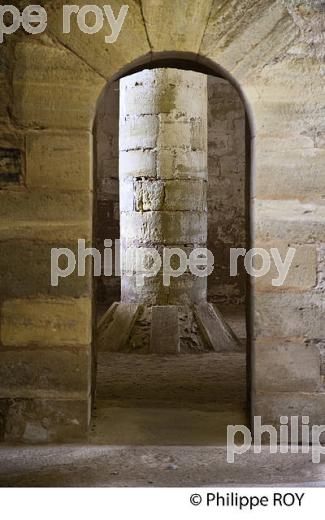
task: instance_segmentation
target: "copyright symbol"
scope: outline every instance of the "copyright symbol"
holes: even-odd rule
[[[202,499],[201,495],[197,494],[192,494],[190,498],[190,501],[192,505],[197,506],[201,504],[202,500]]]

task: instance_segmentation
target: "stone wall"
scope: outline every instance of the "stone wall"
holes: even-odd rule
[[[98,105],[94,129],[94,155],[95,159],[94,180],[95,203],[94,210],[94,239],[97,248],[102,251],[104,247],[104,240],[109,239],[113,240],[112,249],[115,261],[115,240],[120,238],[119,224],[120,220],[119,209],[119,81],[110,83],[105,89]],[[99,313],[105,310],[115,301],[120,301],[121,279],[113,273],[109,278],[103,275],[95,280],[96,296],[96,305]]]
[[[17,35],[8,47],[1,45],[0,86],[1,95],[0,102],[0,289],[1,320],[0,333],[0,438],[11,441],[38,442],[81,438],[86,434],[90,415],[92,310],[92,284],[90,268],[84,278],[74,274],[61,280],[57,287],[51,286],[51,248],[67,247],[76,252],[77,238],[84,238],[90,244],[92,232],[92,163],[91,100],[95,101],[103,85],[102,79],[93,77],[90,68],[62,47],[55,44],[47,37],[39,39],[21,39]],[[74,85],[77,76],[80,80],[79,87]]]
[[[244,304],[246,277],[241,265],[238,277],[229,277],[229,247],[246,247],[245,200],[245,112],[243,104],[237,91],[229,82],[218,77],[208,76],[208,183],[207,192],[208,200],[208,247],[213,253],[215,260],[214,272],[208,279],[208,297],[211,302],[230,305]],[[104,238],[119,238],[119,218],[118,201],[119,197],[118,176],[118,123],[119,83],[115,82],[107,86],[99,103],[95,126],[97,178],[96,182],[97,204],[95,231],[96,243],[102,248]],[[102,277],[97,282],[97,305],[100,312],[119,299],[120,280],[116,277]],[[139,97],[139,108],[142,103]]]
[[[231,247],[246,247],[246,187],[250,180],[246,176],[246,148],[245,111],[243,103],[236,89],[228,81],[218,78],[209,76],[208,81],[208,227],[208,247],[213,252],[215,260],[215,270],[208,279],[208,299],[213,302],[235,306],[239,304],[245,304],[246,282],[246,276],[242,264],[239,264],[239,272],[237,277],[230,277],[230,267],[229,256]]]

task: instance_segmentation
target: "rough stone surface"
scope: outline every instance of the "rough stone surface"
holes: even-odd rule
[[[91,223],[89,219],[92,204],[89,192],[51,190],[36,190],[23,188],[18,190],[0,190],[0,236],[2,240],[29,239],[40,241],[58,241],[58,247],[65,247],[65,242],[73,240],[77,243],[78,238],[90,239],[91,233]],[[7,219],[13,206],[15,210],[15,219]]]
[[[198,326],[191,308],[187,306],[178,307],[178,323],[180,343],[180,350],[184,353],[203,352],[207,351],[207,346],[200,334]],[[152,311],[153,307],[149,307],[145,306],[134,325],[132,335],[129,340],[128,351],[136,353],[150,353],[151,321]],[[165,303],[169,303],[167,299]]]
[[[49,346],[66,345],[88,345],[91,340],[91,300],[87,298],[79,299],[63,299],[59,300],[33,299],[19,299],[7,300],[3,305],[1,311],[1,342],[6,346],[24,346],[34,344]]]
[[[64,443],[67,439],[77,441],[86,437],[90,415],[89,399],[79,400],[81,399],[38,399],[18,398],[12,399],[0,399],[1,424],[3,425],[2,438],[4,441],[33,444],[40,443],[50,443],[54,441]]]
[[[174,286],[172,293],[175,297],[175,301],[167,295],[163,305],[156,306],[153,293],[152,304],[148,302],[148,288],[144,294],[144,300],[146,304],[138,305],[139,293],[135,295],[133,304],[115,303],[104,313],[97,323],[96,338],[97,352],[122,352],[132,354],[147,354],[182,353],[225,352],[232,353],[246,350],[246,328],[241,309],[235,314],[228,314],[225,320],[217,308],[211,304],[207,304],[204,296],[197,306],[186,300],[180,305],[181,295]],[[233,326],[237,333],[233,333]]]
[[[169,286],[164,285],[162,276],[158,275],[154,277],[145,277],[143,287],[139,288],[136,284],[135,277],[123,277],[122,284],[122,290],[127,292],[129,301],[136,302],[140,300],[148,305],[155,305],[157,302],[157,292],[159,292],[159,299],[162,304],[171,305],[189,305],[192,303],[198,303],[206,299],[206,279],[195,276],[189,273],[176,278],[171,278]]]
[[[317,241],[325,242],[325,231],[325,205],[310,202],[306,204],[296,200],[276,200],[260,201],[256,203],[254,214],[256,221],[256,235],[257,239],[266,241],[271,240],[283,240],[284,238],[295,243],[314,243]]]
[[[208,280],[208,297],[209,301],[231,305],[245,303],[246,289],[246,274],[242,266],[239,262],[239,276],[230,278],[229,271],[230,247],[245,247],[247,242],[246,210],[249,203],[247,199],[247,187],[249,183],[249,174],[245,172],[247,167],[246,152],[248,135],[245,126],[245,109],[237,91],[229,82],[219,78],[208,76],[208,172],[207,195],[208,217],[208,236],[207,245],[214,255],[215,263],[214,271]]]
[[[120,303],[120,304],[113,307],[112,312],[112,316],[109,311],[106,316],[103,317],[103,321],[100,323],[99,332],[97,336],[97,350],[117,352],[123,349],[127,342],[139,312],[139,305],[135,304]]]
[[[21,151],[23,171],[19,184],[8,184],[1,192],[1,237],[5,250],[1,257],[1,299],[52,295],[75,298],[91,292],[89,281],[66,281],[54,293],[48,286],[48,248],[51,243],[70,245],[82,231],[91,234],[91,199],[82,203],[86,211],[79,214],[66,192],[58,189],[50,197],[41,189],[25,190],[24,162],[26,134],[47,131],[89,131],[92,127],[96,101],[106,79],[125,71],[124,66],[134,67],[134,59],[148,63],[158,56],[148,51],[185,50],[193,54],[174,54],[178,59],[186,57],[195,61],[197,66],[206,63],[223,74],[230,74],[245,100],[253,138],[252,147],[251,209],[252,241],[282,241],[303,246],[307,244],[317,249],[316,286],[300,294],[290,288],[277,294],[259,293],[254,286],[249,297],[255,308],[252,326],[253,334],[262,337],[289,339],[296,335],[320,345],[324,339],[323,321],[324,305],[324,265],[322,251],[324,240],[324,208],[322,199],[323,179],[320,166],[325,143],[323,62],[324,58],[324,10],[322,1],[247,0],[198,3],[193,9],[179,15],[179,3],[170,0],[162,4],[131,2],[132,16],[127,18],[127,38],[121,38],[111,47],[104,44],[104,30],[98,35],[82,35],[74,23],[72,35],[62,36],[61,1],[45,2],[49,10],[49,27],[45,35],[32,37],[21,32],[10,36],[1,47],[0,68],[0,104],[1,148]],[[11,403],[5,398],[0,410],[10,410],[6,438],[22,439],[63,440],[68,433],[85,429],[89,412],[89,401],[83,401],[79,409],[76,401],[58,400],[52,413],[51,402],[23,399]],[[253,405],[252,411],[276,423],[282,411],[310,413],[314,422],[322,422],[324,405],[322,392],[284,392],[261,392],[257,408]],[[157,162],[157,171],[161,178],[203,176],[201,150],[186,154],[178,147],[173,156],[163,153]],[[116,183],[111,182],[115,196],[100,206],[102,213],[111,212],[116,215]],[[198,125],[184,125],[194,147],[199,145]],[[43,200],[48,212],[39,209],[38,200]],[[144,168],[147,173],[150,162],[147,155]],[[170,124],[166,131],[173,135]]]
[[[321,379],[321,361],[320,350],[314,343],[305,341],[301,338],[285,339],[263,339],[256,340],[254,345],[256,386],[263,392],[320,392],[324,391]],[[273,369],[277,374],[277,378],[274,378]]]
[[[123,402],[127,402],[131,405],[133,401],[140,408],[142,403],[165,403],[166,408],[185,408],[201,410],[210,410],[240,414],[244,414],[246,407],[245,391],[246,385],[245,352],[218,353],[212,352],[206,353],[198,352],[194,355],[190,353],[184,353],[180,355],[144,355],[140,352],[127,356],[122,353],[110,353],[104,352],[99,355],[97,382],[97,398],[102,401],[109,400],[114,401],[116,406],[123,406]]]
[[[283,486],[283,493],[288,492],[284,487],[293,486],[324,487],[324,463],[314,464],[311,460],[311,454],[270,454],[268,446],[262,447],[261,454],[254,454],[251,450],[235,459],[234,465],[227,463],[226,446],[146,446],[90,446],[80,446],[18,447],[2,447],[0,451],[1,461],[0,486],[44,487],[61,486],[68,487],[146,487],[150,488],[161,487],[205,487],[214,488],[222,486]]]
[[[8,148],[0,147],[0,186],[3,187],[4,186],[17,185],[21,184],[23,172],[22,161],[22,155],[19,149],[12,148]]]
[[[239,342],[234,334],[223,318],[220,312],[215,309],[210,303],[202,303],[195,307],[195,314],[202,334],[205,338],[211,349],[217,352],[228,351],[239,349]]]
[[[87,399],[89,395],[89,387],[90,357],[88,348],[79,348],[75,347],[67,348],[47,348],[43,346],[36,348],[26,348],[22,349],[17,347],[7,350],[0,349],[0,391],[3,398],[17,398],[60,399],[64,398],[79,399]]]
[[[96,76],[88,66],[65,48],[54,46],[51,42],[47,45],[42,44],[39,40],[29,40],[16,46],[13,79],[13,93],[14,97],[13,110],[13,116],[21,125],[39,128],[50,128],[90,130],[93,112],[97,98],[105,83],[101,76]],[[78,77],[78,84],[76,85],[76,77]]]
[[[61,248],[63,244],[73,252],[76,257],[77,251],[76,236],[72,235],[72,241],[66,241],[66,235],[62,232],[58,235],[60,227],[55,232],[57,241],[50,243],[43,241],[44,235],[40,236],[40,240],[3,240],[0,245],[2,252],[0,259],[0,285],[2,298],[8,298],[49,297],[65,297],[76,298],[91,295],[91,275],[90,262],[86,262],[86,276],[78,276],[77,269],[69,276],[60,279],[57,286],[51,286],[51,252],[52,248]],[[40,232],[44,233],[44,229],[41,225],[40,229],[35,226],[33,229],[33,233],[39,236]],[[59,263],[63,270],[65,265],[63,257]],[[72,228],[68,228],[70,232]]]
[[[72,136],[68,133],[40,132],[27,134],[26,159],[27,164],[26,171],[26,183],[29,188],[45,188],[74,190],[81,191],[88,191],[92,189],[92,172],[90,166],[90,159],[92,152],[92,138],[90,134],[86,132],[78,134],[78,132]]]
[[[312,199],[316,200],[320,198],[325,191],[325,182],[323,172],[323,167],[325,159],[325,150],[320,148],[285,150],[276,150],[272,152],[263,148],[258,146],[256,152],[256,158],[258,166],[256,189],[256,195],[262,199],[290,199],[294,196],[298,199],[303,201]]]
[[[290,420],[291,416],[298,416],[299,420],[298,436],[298,440],[301,441],[302,430],[301,427],[301,418],[306,415],[309,419],[308,423],[309,425],[308,432],[310,436],[310,441],[312,440],[311,433],[311,426],[322,424],[321,419],[324,415],[325,396],[324,392],[299,392],[277,392],[273,393],[269,392],[257,392],[254,398],[255,410],[255,416],[262,416],[262,423],[275,426],[279,432],[279,416],[285,416],[289,418],[289,440],[291,435]],[[321,442],[324,443],[324,431],[321,437]]]
[[[252,281],[257,291],[304,291],[311,290],[316,287],[318,261],[316,247],[315,245],[302,245],[275,240],[271,242],[261,242],[257,241],[254,245],[258,248],[262,248],[270,255],[271,261],[269,272],[264,275],[254,279]],[[276,249],[283,262],[288,253],[290,247],[295,249],[294,256],[285,278],[281,285],[275,285],[275,283],[280,283],[279,278],[279,271],[272,256],[271,249]],[[262,265],[262,260],[261,256],[255,256],[254,268],[261,269]]]
[[[208,300],[218,303],[243,304],[245,299],[245,275],[243,264],[239,262],[239,277],[229,277],[229,259],[230,247],[244,247],[246,238],[245,221],[245,173],[245,109],[237,91],[229,82],[217,77],[208,76],[208,176],[207,183],[202,182],[203,189],[207,185],[208,245],[214,256],[215,268],[208,280]],[[155,148],[130,150],[120,152],[120,176],[131,181],[124,185],[123,196],[120,206],[121,210],[132,210],[135,203],[134,191],[131,179],[141,179],[138,193],[141,201],[142,197],[141,185],[150,186],[150,179],[158,178],[166,182],[160,184],[178,187],[176,192],[160,189],[161,195],[167,195],[165,203],[176,200],[178,204],[194,205],[198,207],[197,197],[184,196],[187,180],[202,180],[206,179],[206,165],[203,151],[175,149],[172,155],[166,150],[159,150]],[[108,236],[114,239],[119,237],[118,188],[118,146],[119,90],[117,82],[113,82],[105,90],[99,104],[96,121],[97,159],[97,218],[96,231],[99,247]],[[128,88],[128,110],[134,117],[142,106],[143,112],[153,111],[158,115],[160,109],[170,109],[170,103],[181,102],[193,116],[197,115],[202,95],[198,89],[194,99],[191,95],[177,101],[177,89],[170,90],[170,98],[159,95],[154,87],[151,71],[142,71],[140,82],[135,75],[129,77],[129,84],[134,88]],[[119,300],[119,280],[113,277],[102,277],[98,283],[97,300],[100,306],[108,306],[115,300]],[[161,82],[163,77],[158,68],[155,80]],[[162,105],[166,98],[171,100],[168,105]],[[177,71],[173,73],[177,80]]]
[[[153,247],[162,244],[168,246],[194,244],[205,244],[207,232],[206,182],[200,179],[184,181],[176,178],[172,181],[160,179],[157,164],[161,151],[168,155],[173,156],[176,149],[189,150],[200,150],[207,153],[207,76],[189,71],[182,71],[174,69],[152,69],[138,73],[120,80],[120,121],[119,148],[121,152],[138,151],[155,152],[156,162],[152,162],[153,172],[149,178],[135,177],[124,155],[120,165],[120,186],[121,214],[120,225],[123,257],[126,253],[123,242],[129,247],[149,244]],[[164,287],[155,283],[156,292],[155,305],[165,303]],[[144,289],[137,289],[137,284],[133,284],[132,301],[138,290],[141,304],[147,302],[143,297]],[[131,301],[127,289],[129,285],[122,282],[122,301]],[[195,287],[189,278],[188,290],[190,299],[195,291]],[[147,154],[143,154],[145,172],[148,166]],[[136,163],[136,172],[140,165]],[[168,292],[174,292],[172,286]],[[205,154],[205,170],[207,166]]]
[[[154,51],[176,50],[198,52],[201,41],[208,19],[212,3],[211,0],[186,4],[181,0],[177,0],[172,3],[167,3],[163,0],[158,0],[153,3],[148,0],[142,1],[144,18],[147,28],[149,41]]]
[[[242,79],[249,75],[249,70],[255,72],[256,66],[267,63],[279,53],[286,51],[298,33],[297,29],[291,22],[290,17],[284,5],[276,0],[267,1],[263,0],[241,0],[237,2],[231,1],[224,4],[214,1],[200,49],[200,53],[211,58],[221,65],[229,72]],[[282,37],[285,31],[286,38]]]
[[[151,328],[150,349],[153,353],[160,354],[177,353],[180,349],[180,338],[179,327],[178,310],[176,306],[153,306],[152,309]]]
[[[305,337],[310,339],[315,338],[323,338],[325,333],[324,310],[324,299],[322,294],[315,294],[307,292],[298,293],[290,292],[279,294],[257,292],[255,298],[255,334],[259,337]]]
[[[81,63],[86,63],[96,72],[96,76],[108,79],[136,59],[145,55],[151,50],[148,42],[141,12],[141,6],[139,0],[131,0],[126,4],[129,8],[122,27],[120,35],[114,43],[107,44],[105,41],[105,36],[110,36],[111,32],[108,23],[104,24],[102,29],[95,34],[86,34],[80,31],[79,27],[75,22],[71,24],[71,30],[69,34],[64,34],[62,30],[62,5],[66,4],[65,0],[57,0],[54,2],[48,2],[48,16],[49,20],[48,25],[49,32],[54,35],[63,46],[71,50],[71,54],[78,56]],[[113,0],[109,4],[112,8],[116,18],[122,5],[120,1]],[[107,4],[106,0],[98,0],[96,6],[101,8]],[[86,0],[80,0],[79,4],[80,8],[85,5],[89,5]]]

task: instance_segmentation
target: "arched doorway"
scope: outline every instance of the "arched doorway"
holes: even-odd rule
[[[208,192],[208,247],[215,257],[215,270],[208,280],[209,301],[221,307],[228,323],[240,339],[241,352],[215,357],[201,356],[198,362],[194,358],[181,356],[177,360],[164,358],[164,367],[150,356],[136,356],[141,351],[142,333],[138,338],[133,355],[99,353],[97,359],[97,390],[95,419],[93,423],[97,442],[146,444],[151,443],[207,443],[224,442],[227,423],[247,424],[249,403],[247,399],[249,356],[247,323],[249,325],[249,287],[246,274],[241,267],[237,277],[229,277],[230,248],[248,247],[250,239],[249,196],[249,165],[250,127],[243,103],[235,87],[226,79],[207,67],[187,60],[159,59],[144,68],[161,68],[191,69],[208,75],[208,167],[209,171]],[[96,246],[100,249],[104,239],[119,239],[118,131],[119,81],[115,80],[108,85],[99,102],[95,124],[96,185],[95,224]],[[98,320],[112,303],[119,300],[120,285],[118,276],[103,277],[97,281],[96,306]],[[140,318],[140,329],[148,327],[146,316]],[[161,423],[173,425],[161,435]],[[184,429],[191,433],[182,440]],[[129,73],[144,69],[142,65]],[[184,407],[190,408],[184,415]]]

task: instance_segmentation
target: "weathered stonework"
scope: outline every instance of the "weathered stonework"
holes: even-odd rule
[[[104,239],[109,237],[113,239],[119,238],[118,181],[118,158],[120,162],[120,176],[126,179],[143,179],[135,182],[136,196],[131,181],[124,186],[124,195],[120,203],[121,211],[133,210],[134,204],[141,205],[144,210],[148,210],[147,198],[152,196],[147,190],[155,184],[154,195],[156,203],[160,205],[163,197],[165,208],[177,204],[178,209],[201,209],[205,200],[207,205],[208,231],[207,245],[214,255],[215,265],[213,273],[209,276],[207,288],[209,301],[224,305],[243,305],[241,313],[244,314],[246,279],[243,264],[239,262],[239,277],[229,277],[229,261],[230,247],[245,247],[247,238],[245,218],[246,206],[245,195],[247,183],[245,152],[245,109],[236,89],[229,82],[217,77],[207,76],[208,100],[208,177],[207,182],[197,182],[206,178],[205,151],[174,148],[172,155],[162,147],[158,156],[155,148],[138,149],[118,152],[119,87],[117,82],[108,85],[100,101],[96,121],[97,179],[96,183],[97,211],[95,228],[97,247],[102,248]],[[128,110],[134,117],[141,106],[144,113],[152,110],[149,103],[155,103],[155,109],[170,109],[177,98],[177,88],[167,104],[164,98],[148,94],[150,79],[149,75],[146,81],[142,80],[128,101]],[[97,282],[97,306],[100,311],[119,299],[120,280],[116,277],[102,277]],[[201,94],[199,90],[194,100],[188,96],[181,101],[188,104],[191,111],[197,113]],[[193,188],[197,190],[195,197],[184,196],[190,181],[194,181]],[[157,175],[161,183],[149,182]]]
[[[26,157],[26,145],[31,137],[67,132],[72,140],[91,131],[97,98],[107,79],[113,79],[140,62],[145,65],[156,58],[158,52],[167,52],[166,59],[188,58],[195,64],[208,64],[214,70],[230,76],[242,94],[250,121],[252,139],[251,198],[252,242],[283,242],[317,250],[316,286],[311,288],[314,277],[314,254],[301,279],[291,278],[290,286],[275,292],[267,279],[252,289],[252,336],[256,338],[256,352],[252,359],[252,414],[263,416],[261,422],[279,424],[279,415],[309,415],[311,423],[323,423],[325,394],[320,389],[313,391],[313,378],[305,377],[298,383],[303,359],[317,377],[315,349],[303,349],[302,340],[321,347],[324,341],[324,263],[323,258],[325,218],[322,200],[324,184],[321,166],[325,141],[323,60],[325,52],[323,2],[319,0],[248,0],[199,3],[185,12],[171,0],[156,3],[131,1],[125,35],[110,47],[104,44],[104,31],[96,35],[84,35],[74,26],[72,35],[62,35],[61,0],[42,2],[49,10],[49,24],[47,32],[39,38],[24,34],[10,35],[0,49],[0,113],[1,147],[22,152],[22,175],[19,183],[9,183],[1,192],[1,310],[13,298],[55,297],[60,299],[91,295],[90,273],[86,280],[63,281],[62,286],[52,291],[49,287],[49,249],[53,241],[57,247],[72,245],[84,231],[91,239],[92,215],[90,186],[87,175],[92,169],[92,158],[90,152],[82,169],[80,190],[89,193],[85,200],[77,187],[78,166],[71,163],[72,178],[68,180],[66,173],[66,148],[54,159],[61,171],[49,170],[50,179],[40,174],[43,158]],[[30,397],[22,387],[14,398],[4,397],[0,402],[1,436],[7,441],[52,442],[78,438],[87,431],[90,412],[90,398],[73,397],[67,383],[61,396],[45,399]],[[183,176],[202,173],[202,155],[195,151],[187,155],[178,149],[172,157],[162,154],[156,168],[162,180],[172,173]],[[275,391],[279,372],[273,368],[280,354],[282,371],[289,374],[284,391]],[[117,189],[101,206],[102,213],[117,215]],[[146,153],[146,160],[134,169],[135,177],[150,172],[157,159]],[[267,389],[255,359],[269,367]],[[40,392],[47,389],[35,380],[35,390]],[[83,372],[81,379],[90,383],[91,376]],[[52,378],[52,384],[60,389],[59,379]],[[263,342],[271,341],[266,355]],[[133,155],[135,165],[139,163],[136,151]],[[19,365],[19,357],[9,366]],[[25,167],[31,168],[25,180]],[[118,8],[117,2],[112,2],[114,11]],[[36,374],[36,360],[31,373]]]
[[[0,186],[12,185],[13,184],[19,185],[22,180],[22,167],[21,152],[19,149],[9,148],[0,148]]]
[[[77,299],[70,299],[54,300],[48,299],[12,300],[8,300],[3,304],[1,320],[1,341],[4,347],[33,345],[38,344],[46,346],[52,346],[69,345],[73,346],[80,345],[88,345],[91,341],[91,330],[90,326],[91,308],[91,301],[87,298],[81,298]]]
[[[105,336],[98,330],[98,349],[103,350],[119,351],[128,350],[130,345],[139,343],[133,336],[133,328],[137,326],[134,316],[136,305],[151,307],[150,326],[146,328],[146,334],[150,334],[150,346],[146,351],[158,354],[191,350],[192,344],[181,333],[180,320],[181,312],[198,323],[196,331],[197,339],[193,346],[193,352],[202,344],[204,350],[233,350],[239,347],[236,337],[225,324],[221,315],[211,306],[206,306],[207,290],[206,277],[201,278],[188,271],[173,279],[167,287],[162,271],[144,279],[143,284],[139,286],[138,277],[141,272],[135,256],[130,257],[130,248],[136,249],[147,247],[153,248],[162,259],[164,247],[181,247],[188,257],[195,248],[206,246],[207,233],[207,77],[201,74],[173,69],[154,69],[141,72],[120,80],[120,123],[119,148],[123,155],[120,165],[120,180],[121,280],[121,301],[112,318],[109,310],[107,319],[109,323]],[[188,170],[188,175],[183,171],[180,179],[173,167],[173,160],[178,149],[184,152],[201,151],[201,169]],[[152,260],[151,253],[143,261],[143,274]],[[166,334],[159,338],[158,328],[166,321]],[[133,173],[132,152],[138,154],[135,166],[138,176]],[[161,153],[169,168],[159,168]],[[152,154],[148,164],[148,152]],[[148,339],[143,338],[144,343],[148,344]],[[120,329],[127,331],[121,335]]]
[[[155,160],[152,171],[147,178],[130,176],[123,171],[124,160],[120,167],[121,259],[125,258],[129,247],[151,247],[155,248],[162,246],[189,245],[189,249],[205,245],[207,235],[206,196],[207,162],[207,80],[205,76],[189,71],[181,71],[174,69],[155,69],[141,72],[120,80],[120,151],[127,152],[136,150],[144,152],[146,165],[147,150],[155,151]],[[172,180],[160,177],[156,166],[160,159],[161,152],[172,157],[177,149],[188,150],[199,150],[205,153],[205,163],[202,170],[206,172],[205,178],[181,180],[176,177]],[[122,302],[133,301],[137,291],[136,286],[129,278],[124,284],[125,273],[122,269]],[[155,283],[155,301],[150,295],[150,304],[161,305],[160,293],[166,293],[161,277]],[[196,300],[192,286],[188,285],[188,304]],[[141,297],[137,303],[146,304],[145,290],[139,290]],[[135,290],[131,299],[127,287],[132,284]],[[174,280],[176,286],[181,284],[185,274]],[[166,291],[173,294],[173,287]]]
[[[208,297],[209,301],[219,304],[233,305],[244,308],[246,301],[246,274],[241,263],[239,262],[239,275],[235,277],[230,277],[229,270],[230,248],[239,248],[247,246],[248,240],[246,217],[247,206],[249,202],[247,198],[247,187],[249,183],[249,175],[247,171],[246,149],[248,136],[245,126],[246,118],[244,106],[237,91],[229,82],[222,79],[208,76],[208,183],[207,194],[208,216],[208,247],[214,255],[215,263],[214,271],[208,279]]]

